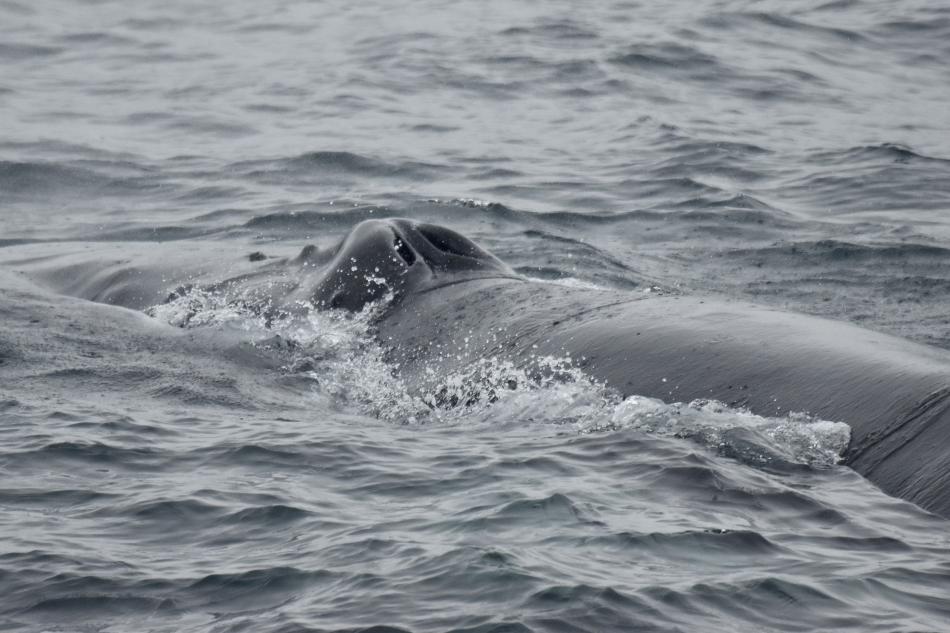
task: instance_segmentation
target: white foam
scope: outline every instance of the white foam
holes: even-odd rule
[[[573,288],[592,290],[610,290],[605,286],[601,286],[589,281],[573,277],[565,277],[554,279],[546,279],[526,277],[528,281],[551,284]]]
[[[850,428],[846,423],[821,420],[802,413],[792,413],[783,417],[765,417],[713,400],[696,400],[689,403],[665,403],[661,400],[632,395],[617,406],[611,416],[611,424],[617,427],[638,429],[652,434],[695,439],[708,446],[728,451],[761,449],[760,454],[745,454],[746,460],[765,462],[780,460],[822,468],[827,468],[837,463],[850,440]]]
[[[180,327],[240,328],[254,344],[280,355],[284,371],[309,376],[314,382],[315,394],[337,408],[401,424],[551,424],[570,428],[578,434],[633,429],[647,434],[688,439],[756,466],[787,462],[823,469],[836,463],[848,444],[851,430],[846,424],[815,419],[800,413],[777,418],[764,417],[711,400],[672,404],[638,395],[622,399],[574,365],[570,359],[538,355],[520,363],[501,358],[484,358],[445,375],[430,369],[421,388],[410,389],[398,375],[398,368],[386,361],[386,351],[369,332],[374,317],[393,299],[391,293],[355,314],[343,311],[319,310],[302,303],[297,310],[262,316],[267,304],[254,305],[247,296],[193,289],[165,304],[148,309],[150,315]]]

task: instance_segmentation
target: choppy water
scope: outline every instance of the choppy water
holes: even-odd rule
[[[642,398],[620,402],[585,377],[519,388],[493,404],[432,411],[404,388],[359,319],[318,313],[269,323],[228,293],[195,293],[144,314],[66,295],[149,308],[159,303],[137,285],[176,263],[207,285],[240,274],[251,253],[290,257],[306,245],[332,246],[361,218],[403,216],[443,223],[475,238],[522,273],[536,278],[639,292],[654,288],[723,293],[849,321],[950,348],[950,8],[938,2],[473,2],[353,3],[1,2],[0,9],[0,626],[5,630],[164,631],[811,631],[950,631],[950,534],[947,522],[884,494],[832,458],[842,444],[841,426],[799,419],[767,420],[708,404],[668,405]]]

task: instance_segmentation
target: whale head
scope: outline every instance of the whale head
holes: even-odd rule
[[[356,226],[343,241],[335,255],[312,283],[307,283],[308,298],[314,305],[358,311],[368,303],[377,300],[391,292],[398,298],[412,293],[470,280],[499,278],[521,279],[512,269],[471,240],[445,227],[403,219],[366,220]]]

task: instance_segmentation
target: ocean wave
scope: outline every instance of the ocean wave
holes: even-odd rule
[[[165,609],[174,608],[174,602],[167,599],[128,595],[97,595],[93,593],[80,593],[76,595],[70,595],[37,600],[23,610],[24,614],[38,615],[57,618],[78,618],[94,616],[99,618],[108,617],[119,617]]]
[[[791,551],[771,541],[758,532],[747,530],[730,530],[708,529],[687,531],[675,533],[653,533],[639,534],[624,532],[609,535],[598,539],[598,544],[608,548],[618,548],[626,554],[641,551],[642,555],[667,559],[684,560],[695,559],[697,563],[707,559],[713,559],[713,564],[742,566],[748,564],[742,560],[749,557],[790,555]],[[729,557],[732,561],[723,561]]]
[[[508,27],[501,31],[500,35],[507,37],[533,36],[546,40],[551,37],[556,40],[563,40],[573,43],[579,41],[591,41],[599,38],[597,31],[586,27],[581,23],[568,19],[559,20],[540,20],[528,26],[516,26]]]
[[[50,46],[20,43],[5,42],[0,44],[0,59],[4,59],[15,62],[47,58],[56,56],[64,52],[65,48]]]
[[[473,199],[432,199],[410,200],[391,205],[365,203],[343,199],[337,199],[321,205],[319,210],[315,210],[312,205],[303,205],[300,209],[282,210],[255,216],[244,223],[243,227],[277,233],[300,229],[311,229],[314,233],[327,232],[342,237],[344,231],[364,220],[394,217],[404,217],[422,221],[445,222],[447,218],[463,222],[471,222],[473,218],[494,221],[512,222],[533,217],[531,214],[515,210],[500,203]],[[472,209],[478,211],[473,217]]]
[[[98,46],[102,45],[111,46],[126,46],[140,44],[135,39],[129,38],[118,34],[101,31],[82,31],[64,34],[59,39],[70,46],[75,45],[83,45]]]
[[[106,502],[115,499],[119,495],[92,490],[66,489],[57,490],[41,489],[18,489],[16,490],[0,490],[0,506],[11,506],[43,508],[49,509],[81,506],[89,503]]]
[[[814,36],[820,39],[829,39],[851,45],[869,44],[868,38],[858,30],[835,27],[812,23],[786,15],[772,12],[737,12],[735,13],[723,13],[702,19],[702,24],[717,29],[733,30],[742,28],[749,29],[759,26],[763,26],[791,32],[798,36]]]
[[[818,266],[833,262],[859,263],[896,261],[905,262],[921,261],[927,267],[934,261],[950,260],[950,249],[929,244],[909,243],[891,243],[865,244],[828,239],[809,242],[799,242],[788,244],[777,244],[755,249],[733,249],[732,254],[763,260],[779,259],[785,264],[791,266]]]
[[[939,35],[950,32],[950,17],[937,16],[939,17],[885,21],[877,25],[877,30],[883,34],[891,33],[914,36],[915,37],[924,34],[929,35],[935,33]]]
[[[146,168],[130,162],[77,161],[72,163],[6,161],[0,160],[0,200],[4,195],[11,196],[14,200],[47,199],[62,196],[78,196],[85,198],[100,196],[135,196],[169,190],[169,184],[164,177],[153,174]]]
[[[7,451],[5,455],[6,459],[24,464],[49,461],[66,462],[76,462],[92,464],[123,464],[129,466],[134,464],[138,467],[144,467],[162,460],[163,451],[144,447],[125,447],[94,441],[56,441],[37,448],[20,451]]]
[[[300,228],[323,229],[331,228],[339,230],[356,224],[365,220],[387,216],[387,208],[374,205],[361,205],[349,208],[342,204],[340,209],[329,212],[308,210],[294,211],[282,211],[256,216],[245,222],[243,226],[247,228],[272,230],[279,229],[283,230]]]
[[[950,164],[950,158],[928,156],[907,146],[895,143],[879,143],[881,144],[865,145],[836,150],[824,150],[812,153],[809,157],[810,161],[825,165],[835,165],[842,166],[864,162],[889,162],[905,164],[919,161],[925,163],[929,162]]]
[[[429,179],[445,171],[445,167],[434,163],[426,163],[415,161],[387,161],[345,151],[316,151],[296,156],[266,161],[261,160],[235,163],[228,168],[233,173],[239,173],[245,177],[269,183],[312,183],[343,176],[385,178],[401,180],[416,180]]]
[[[753,211],[771,211],[775,208],[765,202],[745,193],[731,194],[725,192],[716,196],[705,196],[690,198],[669,206],[676,208],[685,208],[689,209],[704,208],[720,208],[728,210]],[[778,214],[750,213],[741,213],[737,216],[733,215],[732,217],[747,218],[755,218],[755,222],[764,221],[766,217],[770,217]],[[729,213],[719,217],[730,218]]]
[[[222,524],[227,525],[246,526],[250,524],[258,524],[263,529],[272,529],[299,521],[313,514],[301,508],[283,504],[276,504],[267,506],[248,508],[234,512],[220,520]]]

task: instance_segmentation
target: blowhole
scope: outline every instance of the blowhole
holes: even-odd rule
[[[394,241],[394,247],[396,251],[410,268],[416,261],[416,255],[406,243],[397,236]]]

